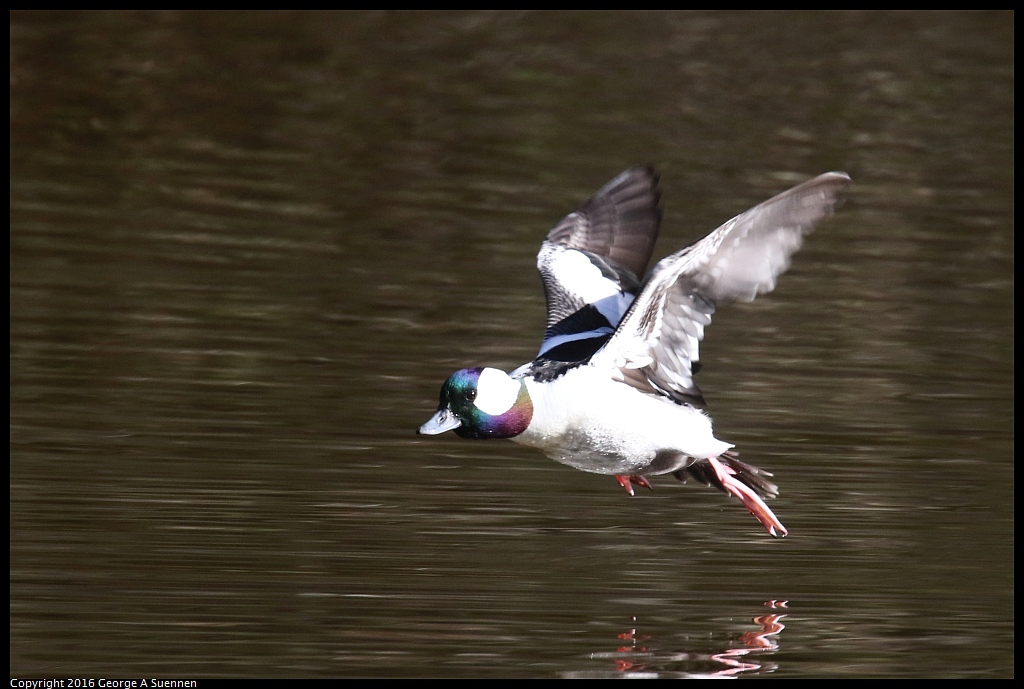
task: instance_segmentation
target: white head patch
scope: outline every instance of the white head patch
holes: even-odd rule
[[[519,395],[521,382],[510,378],[505,372],[492,368],[484,368],[480,374],[477,386],[477,395],[474,403],[476,407],[488,415],[495,416],[501,415],[511,409]]]

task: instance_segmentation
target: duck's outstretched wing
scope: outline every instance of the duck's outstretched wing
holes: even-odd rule
[[[648,166],[628,169],[609,182],[577,210],[565,217],[547,236],[538,255],[537,263],[544,287],[548,315],[544,339],[538,356],[552,361],[571,362],[586,360],[607,341],[636,297],[640,287],[637,276],[642,275],[650,258],[661,222],[660,193],[657,187],[658,177],[653,168]]]
[[[658,262],[642,290],[608,342],[591,360],[592,365],[609,367],[616,378],[648,393],[665,395],[680,403],[703,405],[703,397],[693,380],[694,366],[699,361],[699,344],[718,302],[730,300],[750,301],[775,287],[776,278],[790,266],[790,258],[817,223],[830,216],[842,200],[842,191],[852,182],[845,173],[831,172],[807,181],[735,217],[698,242]]]

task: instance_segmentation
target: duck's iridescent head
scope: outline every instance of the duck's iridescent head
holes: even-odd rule
[[[489,438],[510,438],[520,434],[526,429],[532,419],[533,407],[524,382],[510,377],[499,369],[479,367],[459,370],[451,375],[441,389],[438,409],[434,416],[417,431],[421,435],[435,435],[451,430],[461,437],[474,439]]]

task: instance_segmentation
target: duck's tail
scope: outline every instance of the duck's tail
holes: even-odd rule
[[[719,462],[733,470],[735,478],[750,487],[762,498],[773,498],[778,496],[778,486],[767,479],[774,474],[740,461],[737,452],[729,450],[717,458]],[[685,483],[690,479],[694,479],[708,486],[714,487],[725,492],[729,492],[724,485],[718,478],[717,473],[711,463],[706,461],[698,461],[685,468],[673,472],[674,477]]]
[[[713,486],[739,499],[753,516],[755,516],[773,537],[785,537],[789,532],[772,511],[764,502],[762,497],[775,497],[778,493],[778,487],[766,478],[770,473],[738,460],[734,452],[727,452],[717,458],[710,458],[673,472],[676,478],[685,482],[690,476],[710,486]]]

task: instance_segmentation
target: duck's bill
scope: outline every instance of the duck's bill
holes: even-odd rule
[[[418,429],[418,434],[425,435],[437,435],[457,428],[461,426],[461,422],[448,408],[437,410],[436,414]]]

